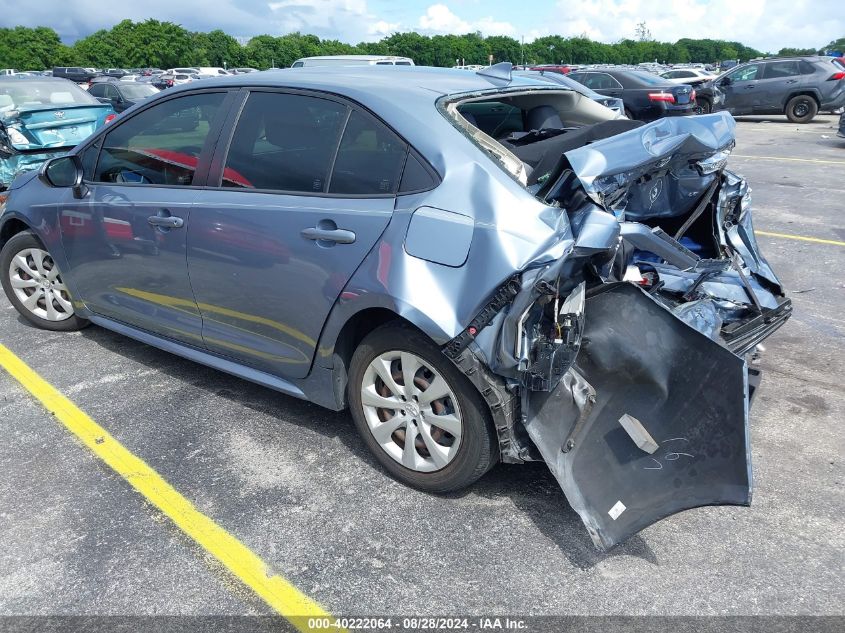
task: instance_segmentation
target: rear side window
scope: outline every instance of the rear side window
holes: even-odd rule
[[[209,133],[221,113],[221,106],[225,97],[225,93],[203,93],[171,99],[155,105],[123,122],[105,136],[93,180],[97,182],[187,186],[192,184],[200,155]]]
[[[358,111],[352,111],[345,129],[336,157],[328,191],[332,193],[362,195],[379,195],[396,193],[407,153],[407,145],[384,125],[375,119]]]
[[[592,73],[587,75],[586,75],[582,82],[586,86],[594,90],[609,89],[618,89],[622,87],[614,78],[609,75],[602,73]]]
[[[346,106],[330,100],[302,95],[254,92],[250,95],[237,123],[225,162],[222,186],[227,187],[251,188],[292,192],[326,192],[331,167],[348,114]]]
[[[766,64],[765,79],[774,79],[802,75],[798,61],[794,60],[790,60],[788,61],[782,61],[770,62]]]

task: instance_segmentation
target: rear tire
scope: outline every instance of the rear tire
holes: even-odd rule
[[[353,420],[364,442],[385,469],[396,479],[412,487],[431,493],[445,493],[469,486],[489,470],[498,459],[498,442],[486,403],[471,383],[428,337],[413,327],[393,322],[382,326],[367,335],[354,352],[350,366],[347,394]],[[405,388],[405,370],[413,377],[411,390]],[[411,433],[415,441],[406,447],[404,439]]]
[[[632,112],[629,108],[625,107],[624,109],[624,113],[627,118],[631,120],[635,120],[635,118]]]
[[[10,238],[0,251],[0,278],[5,294],[20,315],[39,328],[54,331],[74,331],[86,327],[91,322],[77,316],[74,311],[72,299],[63,281],[61,272],[52,257],[35,235],[30,231],[23,231]]]
[[[789,121],[800,124],[808,123],[815,117],[818,112],[818,104],[813,97],[806,95],[798,95],[789,100],[785,109],[785,113]]]

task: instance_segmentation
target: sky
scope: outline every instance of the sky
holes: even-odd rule
[[[209,31],[218,28],[241,39],[260,34],[280,35],[297,31],[352,43],[376,40],[397,31],[414,31],[429,35],[481,31],[483,35],[508,35],[528,41],[545,35],[586,36],[599,41],[610,42],[634,37],[637,24],[644,21],[655,40],[672,42],[684,37],[735,40],[765,52],[775,52],[783,47],[816,48],[845,35],[845,11],[840,0],[433,0],[144,0],[140,2],[117,2],[111,0],[0,0],[0,26],[50,26],[68,43],[127,18],[138,21],[150,18],[178,23],[190,30]]]

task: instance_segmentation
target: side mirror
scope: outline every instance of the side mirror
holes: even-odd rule
[[[84,174],[81,159],[76,155],[64,155],[46,161],[40,173],[41,179],[51,187],[60,188],[73,188],[74,198],[81,199],[86,195],[88,190],[83,181]]]
[[[733,80],[729,77],[725,77],[718,83],[723,86],[727,86],[731,84]]]

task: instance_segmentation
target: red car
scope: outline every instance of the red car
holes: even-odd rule
[[[567,65],[559,65],[549,64],[547,65],[541,65],[530,67],[529,70],[534,71],[540,71],[555,72],[563,74],[567,74],[571,72],[573,68]]]

